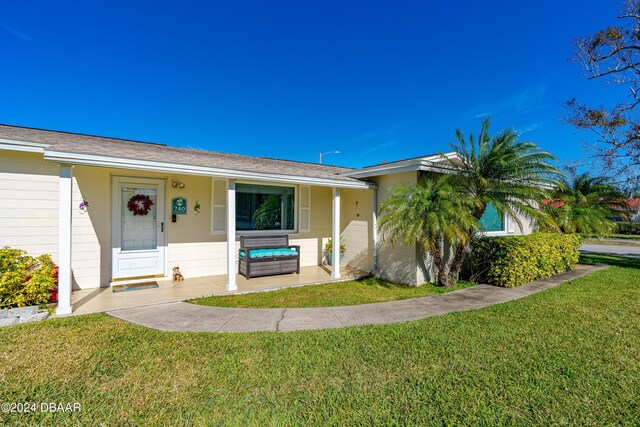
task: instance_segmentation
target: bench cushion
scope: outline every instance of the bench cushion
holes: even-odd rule
[[[273,249],[254,249],[250,251],[250,259],[266,257],[283,256],[297,256],[298,252],[294,249],[284,248],[277,248]],[[240,251],[240,257],[243,258],[247,257],[245,251]]]

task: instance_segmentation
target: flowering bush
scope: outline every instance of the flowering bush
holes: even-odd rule
[[[51,301],[53,292],[57,295],[55,291],[57,283],[57,269],[49,255],[42,255],[38,257],[29,256],[25,251],[4,246],[0,251],[0,308],[19,307],[47,303]]]
[[[58,301],[58,265],[54,266],[54,273],[52,277],[53,277],[55,282],[55,286],[54,288],[50,290],[49,302],[53,303]]]

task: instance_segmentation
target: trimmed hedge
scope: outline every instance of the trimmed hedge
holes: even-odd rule
[[[624,222],[618,222],[617,225],[616,234],[633,235],[640,235],[640,223]]]
[[[578,234],[539,233],[539,232],[528,235],[516,236],[482,237],[475,240],[472,246],[470,260],[470,271],[472,280],[504,287],[511,287],[520,286],[532,281],[549,277],[572,269],[579,260],[579,248],[583,240]]]

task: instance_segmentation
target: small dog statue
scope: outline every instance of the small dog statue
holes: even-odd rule
[[[184,279],[184,278],[180,271],[178,266],[177,266],[173,268],[173,282],[177,282],[185,280]]]

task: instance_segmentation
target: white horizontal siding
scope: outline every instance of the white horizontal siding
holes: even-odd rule
[[[57,165],[44,162],[42,155],[33,153],[7,152],[0,154],[0,244],[22,249],[35,256],[46,253],[52,255],[53,260],[57,263],[58,247],[58,196],[59,182]],[[74,287],[93,288],[109,282],[108,271],[105,265],[108,261],[109,239],[99,239],[96,230],[96,225],[109,218],[100,207],[101,198],[108,205],[109,177],[108,171],[101,169],[76,167],[74,173],[73,188],[72,211],[72,264]],[[78,206],[86,196],[82,194],[81,189],[95,197],[96,210],[82,213]]]
[[[56,230],[52,231],[51,227],[43,226],[38,226],[34,227],[22,228],[21,233],[22,237],[33,236],[45,236],[49,234],[57,236]],[[16,225],[12,226],[0,226],[0,236],[9,236],[15,232]],[[3,225],[7,225],[4,222],[3,220]]]
[[[176,266],[180,267],[180,270],[185,277],[194,277],[226,274],[226,242],[203,242],[201,243],[170,243],[167,251],[169,271]]]
[[[0,155],[0,246],[8,246],[24,250],[34,256],[45,254],[50,254],[56,262],[58,247],[58,165],[45,164],[41,154],[4,151]]]
[[[318,265],[319,253],[319,246],[320,246],[318,238],[309,238],[305,239],[291,239],[289,243],[292,245],[300,245],[300,263],[302,267],[310,266],[314,266]]]
[[[0,188],[0,192],[2,193],[2,200],[24,200],[24,191],[16,189],[15,183],[12,183],[12,185],[6,186],[10,188]],[[43,200],[52,201],[57,205],[58,201],[58,187],[52,186],[46,191],[42,191],[39,196],[40,196],[39,200]],[[41,191],[43,189],[42,185],[39,186]],[[2,183],[6,185],[8,183],[4,182]]]
[[[56,209],[55,212],[51,211],[47,215],[56,215],[53,218],[50,216],[45,217],[43,213],[39,215],[30,217],[20,217],[4,218],[2,222],[5,227],[14,229],[14,233],[17,236],[21,234],[17,233],[15,229],[20,228],[24,230],[26,234],[29,234],[29,228],[49,228],[53,230],[52,233],[57,235],[58,231],[58,222],[57,218],[58,212]]]

